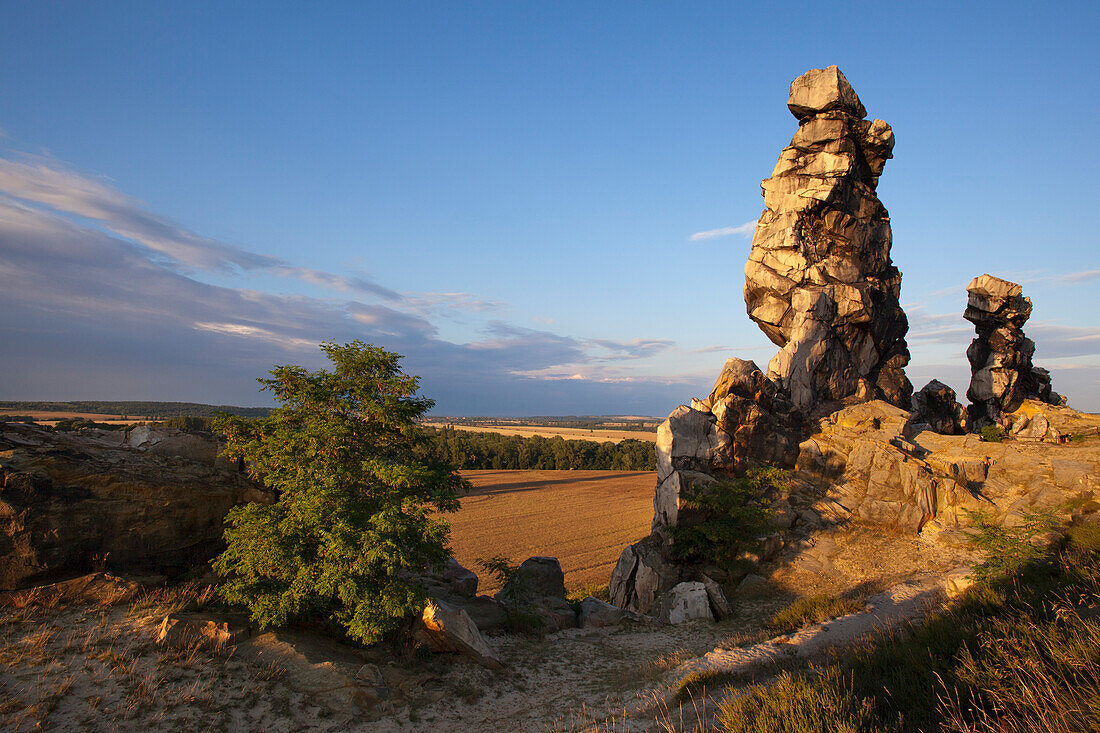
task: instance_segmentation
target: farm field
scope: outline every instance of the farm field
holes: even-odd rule
[[[494,433],[524,437],[542,436],[547,438],[558,436],[568,440],[586,440],[598,442],[610,442],[617,443],[626,439],[655,442],[657,436],[656,432],[605,429],[564,428],[532,426],[476,426],[456,425],[439,422],[427,422],[423,425],[437,428],[452,427],[457,430]]]
[[[475,487],[462,501],[462,510],[448,517],[453,526],[452,543],[457,561],[479,574],[479,593],[494,593],[500,586],[477,565],[477,559],[503,555],[516,564],[531,556],[542,555],[558,557],[564,571],[567,590],[606,584],[623,547],[649,534],[653,511],[652,502],[656,472],[592,471],[478,470],[461,472]]]
[[[109,414],[82,412],[30,410],[13,408],[5,410],[0,410],[0,414],[10,414],[27,415],[34,418],[36,422],[52,425],[63,419],[81,418],[101,423],[116,425],[125,425],[150,420],[148,416],[128,415],[124,418],[121,414]]]

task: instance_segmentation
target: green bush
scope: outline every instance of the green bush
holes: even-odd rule
[[[995,425],[987,425],[989,426],[982,427],[979,432],[981,439],[986,442],[992,442],[996,443],[1004,440],[1006,436],[1006,432],[1002,427]]]
[[[434,403],[416,394],[419,380],[398,370],[400,356],[357,341],[345,345],[321,344],[334,370],[310,372],[298,366],[279,366],[271,371],[272,378],[259,380],[281,405],[267,417],[251,421],[222,413],[213,426],[227,435],[226,456],[243,461],[279,496],[272,506],[253,503],[232,509],[227,518],[226,551],[213,562],[216,570],[229,578],[219,589],[225,600],[246,605],[260,626],[297,621],[334,625],[353,640],[369,643],[398,628],[404,619],[422,609],[425,598],[414,574],[441,565],[449,555],[449,524],[432,513],[457,510],[459,491],[469,486],[448,463],[415,461],[413,453],[423,439],[416,422]]]
[[[742,477],[716,482],[699,488],[695,496],[685,502],[686,507],[700,512],[704,517],[700,522],[687,526],[675,527],[672,531],[672,550],[677,560],[684,562],[709,562],[722,567],[731,568],[736,562],[739,551],[756,548],[758,537],[769,532],[770,502],[767,492],[785,489],[788,479],[785,471],[773,467],[751,469]]]
[[[984,510],[964,510],[978,532],[968,537],[969,542],[982,556],[982,563],[975,569],[975,577],[979,579],[1013,572],[1027,564],[1038,560],[1047,554],[1047,550],[1036,542],[1037,538],[1055,529],[1060,523],[1054,510],[1041,511],[1028,509],[1023,511],[1020,523],[1008,527]]]

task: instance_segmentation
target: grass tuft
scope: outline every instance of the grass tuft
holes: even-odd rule
[[[948,730],[977,733],[1100,731],[1100,555],[1095,532],[1071,530],[1066,547],[1015,566],[1015,570],[983,579],[943,610],[903,633],[883,635],[858,652],[829,667],[799,674],[785,673],[772,683],[729,690],[717,719],[722,730],[760,733],[845,731],[864,733]]]
[[[778,634],[785,633],[861,610],[862,604],[857,601],[825,593],[797,600],[784,609],[775,614],[766,624],[767,631]]]

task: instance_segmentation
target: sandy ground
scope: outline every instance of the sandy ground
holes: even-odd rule
[[[642,441],[655,442],[657,436],[656,432],[603,429],[559,428],[532,426],[513,427],[509,426],[469,426],[432,422],[428,422],[424,425],[438,428],[447,427],[474,432],[485,432],[526,437],[540,436],[548,438],[558,436],[567,439],[617,443],[625,439],[633,439]]]
[[[313,636],[302,641],[300,632],[264,633],[220,652],[200,647],[171,649],[154,642],[160,619],[195,597],[177,589],[129,599],[0,607],[0,730],[184,730],[539,731],[690,731],[699,717],[710,720],[716,695],[712,690],[682,706],[671,702],[671,695],[687,674],[700,671],[739,672],[745,683],[772,678],[779,664],[810,663],[835,646],[849,644],[881,625],[917,615],[938,592],[939,582],[954,559],[917,540],[858,527],[821,533],[803,547],[791,547],[779,564],[767,568],[769,580],[752,594],[732,598],[734,616],[716,623],[698,621],[675,626],[644,625],[592,630],[572,629],[541,637],[489,633],[486,640],[509,667],[493,672],[455,655],[421,656],[408,649],[353,649]],[[763,623],[792,600],[824,589],[845,590],[866,601],[866,610],[769,640]],[[356,705],[362,701],[361,667],[384,679],[387,692],[362,711]]]
[[[492,593],[500,585],[480,571],[477,560],[502,555],[517,564],[534,555],[558,556],[564,570],[567,590],[606,584],[623,547],[649,534],[653,512],[652,500],[656,477],[654,472],[481,470],[462,472],[474,485],[474,491],[462,499],[462,509],[448,518],[452,524],[452,543],[457,561],[478,573],[481,580],[480,593]]]

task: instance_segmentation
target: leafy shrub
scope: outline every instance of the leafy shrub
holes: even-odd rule
[[[770,503],[768,492],[785,489],[788,481],[786,471],[772,467],[750,469],[745,476],[698,487],[696,494],[684,504],[689,508],[701,512],[704,518],[695,524],[673,528],[672,550],[677,559],[683,562],[708,562],[728,568],[733,566],[740,551],[757,547],[757,538],[769,531]]]
[[[320,347],[335,368],[310,372],[298,366],[277,366],[260,382],[281,405],[267,417],[250,421],[223,413],[214,423],[227,436],[226,456],[246,462],[279,497],[272,506],[253,503],[229,511],[225,533],[227,550],[213,562],[216,570],[229,578],[219,589],[225,600],[246,605],[261,626],[297,621],[332,623],[354,640],[370,643],[400,626],[403,619],[423,609],[424,593],[414,579],[416,573],[438,566],[449,556],[449,524],[432,513],[457,510],[459,491],[469,486],[448,463],[415,461],[413,452],[422,438],[416,422],[434,403],[417,394],[418,380],[399,371],[399,355],[356,341],[342,346],[327,342]]]
[[[986,510],[964,510],[979,532],[969,536],[969,542],[982,556],[982,563],[975,569],[975,577],[979,579],[1013,572],[1027,564],[1035,561],[1049,553],[1035,541],[1043,535],[1052,531],[1061,524],[1053,510],[1040,511],[1027,509],[1022,512],[1021,522],[1014,526],[1007,526],[997,520]]]
[[[992,442],[996,443],[1004,440],[1006,436],[1006,432],[1002,427],[995,425],[987,425],[989,426],[982,427],[979,432],[981,439],[986,442]]]

